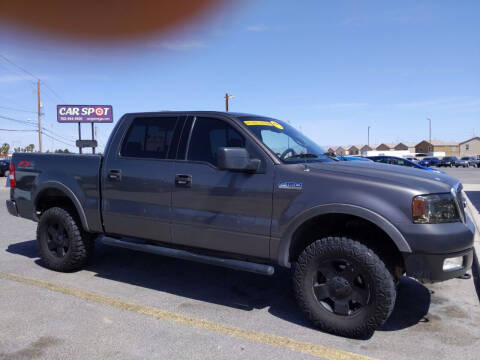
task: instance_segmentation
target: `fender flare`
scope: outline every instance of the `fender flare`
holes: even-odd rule
[[[37,207],[37,203],[39,196],[44,191],[50,189],[55,189],[60,191],[66,195],[73,203],[78,214],[84,230],[88,232],[89,228],[86,216],[80,201],[73,191],[62,183],[57,181],[50,180],[41,184],[35,191],[32,197],[35,210]],[[34,218],[37,218],[35,211],[34,213]]]
[[[277,261],[279,265],[289,267],[291,266],[289,259],[292,239],[294,233],[303,223],[319,215],[332,214],[341,214],[352,215],[368,221],[374,224],[384,231],[392,240],[400,252],[405,253],[412,253],[410,246],[401,232],[388,220],[381,215],[371,210],[359,206],[347,204],[335,203],[331,204],[321,205],[309,209],[296,216],[290,223],[280,240],[277,255]]]

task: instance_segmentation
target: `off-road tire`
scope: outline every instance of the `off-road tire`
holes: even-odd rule
[[[63,272],[69,272],[78,269],[87,264],[93,255],[94,245],[94,236],[82,230],[81,221],[75,216],[73,211],[69,211],[59,207],[52,207],[44,212],[41,216],[37,228],[37,241],[41,258],[46,266],[50,269]],[[63,257],[56,257],[49,248],[49,241],[48,228],[53,223],[58,223],[63,227],[67,236],[65,241],[68,243],[68,248]]]
[[[354,338],[369,336],[388,319],[395,305],[396,291],[393,277],[381,259],[369,248],[357,241],[344,237],[328,237],[316,241],[306,247],[299,257],[295,265],[294,280],[294,290],[297,301],[301,309],[315,326],[328,333]],[[369,284],[370,295],[368,303],[352,315],[343,316],[328,310],[317,299],[313,289],[312,278],[312,273],[317,272],[317,267],[322,261],[340,259],[346,259],[356,264]]]

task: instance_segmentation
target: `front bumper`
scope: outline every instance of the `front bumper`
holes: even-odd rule
[[[18,209],[15,201],[11,200],[6,200],[6,204],[8,212],[12,215],[14,216],[18,216]]]
[[[472,248],[459,252],[444,254],[410,254],[405,260],[406,274],[419,280],[435,282],[448,280],[463,275],[471,268],[473,259],[473,248]],[[444,270],[443,266],[445,259],[449,258],[460,257],[463,259],[461,268],[453,270]]]

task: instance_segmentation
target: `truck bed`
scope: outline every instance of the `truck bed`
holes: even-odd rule
[[[53,154],[37,153],[15,153],[12,158],[15,168],[16,187],[11,189],[11,199],[16,201],[19,215],[37,221],[36,206],[46,191],[51,192],[47,195],[52,196],[52,190],[44,190],[54,188],[67,194],[77,209],[83,225],[91,232],[103,232],[100,210],[100,171],[102,160],[102,155]]]

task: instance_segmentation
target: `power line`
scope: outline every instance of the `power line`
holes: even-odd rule
[[[55,96],[62,102],[65,103],[67,102],[55,91],[44,81],[42,81],[42,82],[44,86],[45,87]]]
[[[64,144],[68,146],[72,146],[72,144],[65,142],[54,137],[49,135],[49,134],[44,133],[42,134],[56,141]]]
[[[19,112],[34,113],[36,114],[37,112],[36,111],[32,111],[23,109],[8,107],[4,106],[0,106],[0,108],[8,110],[17,111]]]
[[[8,129],[0,128],[0,131],[17,132],[38,132],[35,130],[31,130],[15,129]]]
[[[14,66],[18,69],[22,71],[24,73],[30,76],[36,80],[40,80],[39,78],[28,71],[22,67],[6,57],[4,55],[0,54],[0,58],[1,58],[5,61]]]
[[[54,132],[46,128],[42,127],[42,130],[51,133],[51,134],[60,138],[64,138],[62,139],[69,141],[73,143],[75,142],[75,140],[71,140],[73,139],[67,137]]]
[[[21,66],[17,64],[5,56],[1,54],[0,53],[0,58],[1,58],[5,61],[14,66],[21,71],[26,74],[30,76],[34,79],[38,81],[41,81],[46,88],[61,101],[66,104],[66,101],[51,87],[43,80],[42,80],[38,77],[27,70]]]
[[[15,100],[11,98],[0,94],[0,98],[4,99],[10,104],[14,104],[15,106],[22,107],[23,105],[24,104],[20,104],[17,100],[16,102]]]
[[[22,124],[27,125],[35,125],[35,123],[23,120],[16,119],[14,118],[8,117],[1,115],[0,114],[0,118],[11,121]]]

